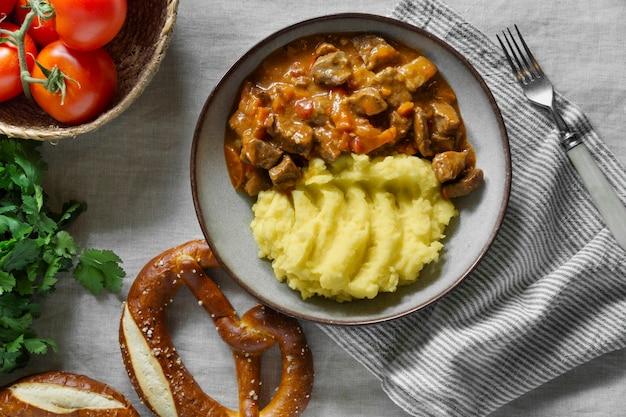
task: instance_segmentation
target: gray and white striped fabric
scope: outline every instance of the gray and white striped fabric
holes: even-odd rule
[[[359,327],[320,327],[382,381],[383,388],[393,401],[413,416],[484,416],[517,397],[583,363],[603,354],[626,346],[626,253],[617,244],[606,228],[571,164],[559,146],[552,122],[542,111],[529,104],[514,80],[499,48],[457,13],[437,0],[401,0],[391,15],[427,30],[446,41],[466,57],[482,76],[492,91],[504,117],[511,145],[513,178],[510,202],[502,227],[493,246],[476,270],[456,289],[432,306],[406,317],[382,324]],[[626,201],[626,170],[603,144],[579,109],[559,96],[558,101],[567,122],[581,134],[622,199]]]

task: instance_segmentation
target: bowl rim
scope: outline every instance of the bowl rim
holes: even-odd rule
[[[493,94],[484,79],[462,54],[442,39],[424,29],[392,17],[366,13],[348,12],[317,16],[291,24],[268,35],[253,45],[229,67],[210,92],[199,114],[193,135],[191,150],[190,173],[192,197],[197,218],[203,234],[214,255],[228,276],[255,298],[271,307],[294,317],[322,324],[349,326],[357,326],[381,323],[402,317],[423,309],[445,296],[469,276],[481,262],[494,242],[503,222],[510,198],[512,177],[512,165],[508,134],[501,112]],[[345,19],[362,19],[394,25],[417,33],[429,39],[455,57],[469,72],[485,94],[497,123],[504,154],[504,186],[502,198],[493,227],[478,254],[461,275],[452,282],[442,291],[409,309],[395,313],[364,320],[337,320],[321,318],[290,309],[260,295],[248,286],[245,281],[237,276],[220,257],[219,252],[205,223],[203,211],[199,199],[197,181],[197,154],[202,126],[202,121],[215,99],[217,92],[222,84],[245,63],[249,56],[254,54],[278,37],[301,27],[321,22]],[[347,31],[338,30],[333,33],[342,33]]]

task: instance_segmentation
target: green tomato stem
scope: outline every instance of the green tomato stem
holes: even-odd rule
[[[14,32],[13,36],[16,42],[18,51],[18,57],[20,68],[21,76],[20,76],[24,93],[29,100],[32,100],[32,96],[30,90],[28,78],[30,78],[30,74],[27,63],[27,58],[24,44],[24,40],[28,30],[36,16],[36,12],[31,9],[27,15],[20,29]]]
[[[20,68],[20,77],[23,91],[28,100],[32,100],[32,95],[30,89],[31,82],[45,84],[45,80],[41,80],[31,77],[27,62],[27,56],[25,46],[25,38],[35,18],[47,20],[54,16],[54,10],[51,4],[44,0],[34,0],[30,2],[31,9],[26,15],[24,21],[19,29],[15,31],[0,30],[0,33],[4,34],[9,37],[9,41],[14,42],[18,51],[18,60]]]

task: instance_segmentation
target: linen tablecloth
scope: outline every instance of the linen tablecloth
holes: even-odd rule
[[[72,198],[87,202],[89,208],[70,229],[82,246],[115,250],[122,258],[128,275],[121,295],[93,297],[68,277],[61,282],[56,293],[45,300],[43,315],[36,327],[42,337],[54,337],[59,343],[59,353],[32,358],[29,367],[10,375],[0,375],[0,385],[32,372],[56,369],[88,374],[117,388],[131,400],[143,417],[152,415],[138,400],[123,369],[117,339],[118,322],[125,293],[142,266],[161,251],[201,235],[190,196],[189,161],[193,130],[202,105],[214,85],[243,52],[272,32],[303,19],[338,12],[365,12],[400,17],[394,10],[398,0],[286,0],[233,2],[228,0],[213,0],[208,8],[205,0],[181,0],[174,36],[160,71],[141,97],[122,115],[96,132],[41,148],[50,167],[45,187],[55,205]],[[601,139],[626,163],[626,142],[623,138],[626,84],[622,74],[626,56],[622,31],[626,10],[622,0],[599,0],[590,7],[588,1],[548,2],[541,0],[446,0],[467,23],[490,49],[497,31],[515,22],[519,24],[548,74],[565,96],[582,108]],[[489,417],[598,416],[619,417],[626,407],[626,350],[619,350],[590,361],[508,403]],[[371,373],[313,323],[302,322],[315,359],[316,381],[313,396],[304,416],[373,417],[401,417],[409,414],[394,404],[380,387],[379,372]],[[175,342],[188,366],[207,392],[228,405],[234,406],[234,368],[228,348],[220,342],[193,297],[181,290],[172,307],[171,320]],[[240,313],[256,302],[221,273],[215,277]],[[569,173],[570,168],[557,147],[545,145],[541,155],[549,155]],[[597,219],[590,232],[599,232],[595,241],[602,245],[610,239]],[[495,51],[494,77],[505,80],[507,75]],[[270,357],[266,366],[268,388],[277,376]],[[467,330],[469,336],[477,336],[465,322],[457,320],[453,331]],[[598,339],[600,343],[587,346],[589,357],[596,354],[596,347],[608,347],[607,340]],[[540,120],[544,117],[540,110],[530,108],[522,112]],[[507,219],[523,216],[518,207]],[[514,144],[514,152],[529,141]],[[601,150],[593,139],[595,156]],[[604,279],[594,273],[588,280]],[[527,289],[535,288],[529,276]],[[405,340],[410,345],[425,341]],[[577,326],[567,327],[568,335]],[[514,175],[521,169],[516,163]],[[450,33],[460,33],[459,26]],[[510,124],[510,113],[504,117]]]
[[[429,308],[393,322],[357,328],[323,327],[328,334],[382,380],[383,387],[390,397],[409,413],[416,416],[485,416],[502,405],[576,366],[607,352],[623,348],[626,343],[626,254],[606,229],[596,209],[559,144],[558,134],[548,114],[531,105],[514,79],[500,49],[484,35],[442,2],[427,0],[402,0],[394,11],[394,16],[423,28],[443,39],[465,56],[484,78],[492,91],[504,117],[510,139],[513,169],[513,178],[510,202],[499,235],[483,261],[463,284]],[[569,125],[582,136],[622,199],[626,199],[626,170],[601,142],[581,110],[559,96],[558,102]]]

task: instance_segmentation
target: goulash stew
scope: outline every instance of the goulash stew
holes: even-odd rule
[[[344,153],[366,154],[372,157],[397,153],[413,155],[431,160],[444,197],[453,198],[469,194],[483,183],[483,172],[475,166],[475,154],[466,137],[466,133],[454,92],[433,63],[417,51],[374,34],[331,34],[306,37],[296,40],[268,56],[242,86],[240,99],[229,121],[229,128],[225,140],[225,153],[229,173],[233,186],[253,196],[266,189],[286,191],[294,187],[301,175],[301,169],[314,157],[331,163]]]

